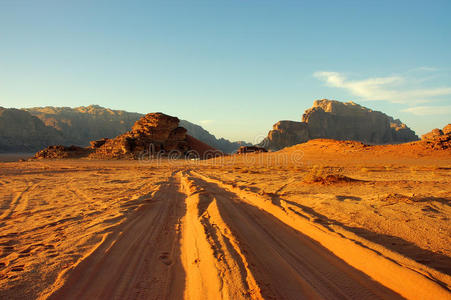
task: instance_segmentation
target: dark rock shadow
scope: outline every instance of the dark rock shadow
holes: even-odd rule
[[[361,201],[362,199],[360,197],[352,196],[341,195],[337,195],[336,198],[337,200],[342,201],[348,200],[357,201]]]

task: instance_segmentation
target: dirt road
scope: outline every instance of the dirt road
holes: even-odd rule
[[[47,162],[25,165],[22,170],[7,164],[1,171],[0,186],[3,190],[0,212],[0,298],[17,299],[29,298],[52,299],[397,299],[402,298],[451,299],[449,288],[451,281],[448,274],[416,261],[407,251],[395,251],[374,239],[367,239],[333,218],[343,215],[355,218],[379,213],[399,228],[415,221],[405,222],[398,213],[391,216],[388,212],[396,211],[384,202],[365,198],[365,188],[371,195],[378,186],[376,181],[327,186],[302,183],[304,168],[277,167],[269,172],[254,169],[247,164],[222,167],[186,163],[157,165],[143,165],[126,162],[77,162]],[[409,208],[417,209],[433,204],[443,215],[447,214],[447,206],[435,201],[409,203]],[[435,218],[430,230],[441,230],[446,224]],[[447,266],[437,252],[430,265]],[[435,195],[445,184],[437,180]],[[415,210],[409,217],[426,218]],[[407,176],[422,176],[421,169]],[[357,190],[362,198],[351,197]],[[441,168],[434,176],[442,178]]]
[[[191,299],[298,299],[302,298],[317,299],[336,299],[351,298],[355,299],[400,298],[398,294],[347,264],[313,240],[283,223],[268,213],[248,204],[237,195],[201,178],[190,171],[176,173],[152,195],[151,200],[137,211],[136,215],[107,237],[101,245],[72,270],[59,288],[51,294],[50,299],[102,298],[107,299],[179,299],[184,297]]]

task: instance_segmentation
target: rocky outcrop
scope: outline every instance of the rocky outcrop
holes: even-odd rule
[[[114,158],[139,158],[138,156],[148,152],[159,153],[163,154],[175,151],[182,153],[186,153],[189,149],[189,145],[186,141],[186,129],[178,126],[179,122],[178,118],[159,113],[150,113],[138,120],[133,126],[131,130],[113,139],[108,139],[89,156],[93,158],[109,159]]]
[[[60,145],[56,145],[54,146],[50,146],[40,151],[35,154],[34,158],[41,159],[67,159],[72,158],[72,159],[85,157],[89,155],[92,151],[92,150],[88,148],[84,148],[76,146],[70,146],[68,147]]]
[[[103,138],[112,138],[130,130],[134,123],[141,118],[143,114],[110,109],[95,105],[72,108],[66,107],[40,107],[23,109],[39,118],[46,126],[55,128],[63,139],[53,143],[59,143],[83,146],[89,145],[90,141],[97,140]],[[243,142],[234,142],[221,138],[218,139],[200,126],[184,120],[180,120],[179,126],[184,127],[189,135],[209,145],[226,153],[231,153],[237,150],[241,145],[249,145]],[[41,144],[38,149],[42,148]]]
[[[263,145],[273,150],[278,150],[284,148],[284,147],[293,145],[308,141],[309,137],[307,124],[305,122],[285,121],[280,121],[273,125],[273,130],[269,131],[267,139],[263,142],[269,143],[269,145]]]
[[[425,134],[421,136],[422,141],[426,144],[428,148],[431,148],[437,150],[451,149],[451,124],[448,124],[441,130],[437,128],[432,130],[431,132]]]
[[[451,134],[451,124],[449,124],[445,126],[442,131],[443,133],[444,134],[449,135],[447,134]]]
[[[371,110],[352,102],[345,103],[333,100],[322,99],[314,101],[313,107],[305,111],[302,117],[302,122],[288,121],[280,121],[275,124],[265,140],[260,145],[272,150],[279,150],[286,147],[305,142],[312,139],[323,138],[339,140],[350,140],[359,141],[368,144],[393,144],[419,140],[413,131],[409,129],[406,125],[381,112]]]
[[[444,135],[443,131],[437,128],[436,128],[431,131],[421,136],[421,139],[424,140],[433,140],[439,137]]]
[[[179,119],[162,113],[150,113],[141,118],[133,125],[131,130],[112,139],[105,138],[90,142],[91,147],[82,148],[78,147],[51,146],[37,153],[35,158],[39,159],[46,158],[63,158],[86,157],[92,159],[146,159],[156,157],[164,157],[169,156],[173,158],[181,158],[185,156],[194,154],[201,158],[204,153],[209,150],[218,153],[215,149],[205,144],[200,142],[186,134],[187,130],[183,127],[179,127]]]

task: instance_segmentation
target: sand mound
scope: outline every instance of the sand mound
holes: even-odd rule
[[[319,152],[326,154],[336,155],[354,153],[364,153],[370,157],[375,155],[378,156],[386,155],[390,156],[407,157],[430,156],[449,156],[451,153],[451,136],[443,135],[436,139],[419,141],[401,144],[391,145],[367,145],[360,142],[352,141],[341,141],[326,139],[318,139],[309,141],[305,143],[286,148],[277,152],[280,153],[288,154],[301,151],[304,152]]]

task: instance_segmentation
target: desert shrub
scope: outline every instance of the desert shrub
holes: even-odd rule
[[[406,195],[394,193],[390,193],[384,196],[383,196],[381,200],[385,202],[394,203],[402,203],[400,202],[406,203],[410,203],[415,201],[415,199],[414,195]]]
[[[307,183],[314,183],[329,184],[343,182],[348,182],[359,181],[343,175],[343,168],[335,168],[331,167],[314,165],[306,175],[304,176],[303,181]]]

